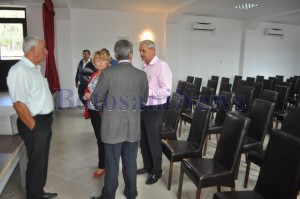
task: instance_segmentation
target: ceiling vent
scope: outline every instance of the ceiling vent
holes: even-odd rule
[[[284,33],[283,35],[283,31],[282,29],[274,28],[265,28],[264,33],[265,36],[277,36],[281,38],[279,39],[283,39]]]
[[[192,30],[195,31],[204,31],[211,32],[212,35],[216,35],[215,34],[216,29],[212,23],[197,22],[193,22],[192,25]]]

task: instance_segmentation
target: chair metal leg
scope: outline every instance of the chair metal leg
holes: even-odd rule
[[[178,188],[177,198],[180,199],[181,199],[182,190],[182,186],[184,174],[183,170],[181,168],[180,173]]]
[[[168,185],[167,189],[170,190],[171,188],[172,177],[173,169],[173,162],[170,162],[169,169],[168,184]]]
[[[221,192],[221,187],[219,186],[217,186],[217,192]]]
[[[201,188],[197,188],[196,195],[195,199],[200,199],[201,193]]]
[[[240,154],[239,159],[237,165],[237,167],[235,169],[235,180],[239,179],[238,178],[239,170],[241,158],[241,156]]]
[[[244,184],[244,188],[247,188],[248,185],[249,175],[251,162],[248,160],[247,161],[247,162],[245,174]]]
[[[233,186],[232,188],[231,186],[231,191],[233,191],[234,193],[235,189],[235,186]]]

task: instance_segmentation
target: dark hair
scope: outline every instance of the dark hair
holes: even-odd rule
[[[120,40],[116,42],[114,48],[115,56],[117,60],[128,60],[130,55],[133,51],[133,46],[131,42],[127,40]]]
[[[90,51],[88,49],[84,49],[83,52],[84,54],[84,52],[88,52],[89,56],[90,55]]]

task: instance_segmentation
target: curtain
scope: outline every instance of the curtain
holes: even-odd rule
[[[48,55],[46,59],[45,77],[47,78],[49,84],[49,88],[52,93],[54,93],[60,89],[59,77],[58,76],[56,66],[54,52],[54,45],[55,41],[54,36],[54,16],[55,14],[52,1],[50,0],[46,0],[43,4],[43,16],[44,36],[48,52]]]

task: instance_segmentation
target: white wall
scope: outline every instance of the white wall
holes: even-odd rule
[[[268,76],[284,75],[285,79],[289,77],[298,74],[299,76],[300,62],[300,27],[296,26],[287,25],[281,24],[261,23],[255,30],[247,30],[246,46],[245,55],[244,71],[243,76],[251,76],[256,77],[257,73],[263,75],[267,78]],[[266,27],[278,28],[282,28],[284,33],[284,37],[282,40],[277,36],[264,36],[263,32]]]
[[[185,80],[187,75],[203,77],[202,85],[206,85],[208,79],[213,75],[230,77],[232,83],[234,75],[241,73],[244,79],[248,76],[254,76],[261,74],[266,76],[283,75],[287,77],[300,74],[300,27],[280,24],[260,23],[256,28],[249,30],[243,35],[244,23],[241,21],[207,17],[183,15],[177,24],[164,24],[165,18],[162,14],[152,13],[128,12],[61,8],[55,9],[56,49],[56,58],[61,87],[64,91],[62,103],[64,107],[77,105],[77,90],[74,85],[74,81],[77,65],[82,56],[82,50],[88,48],[93,52],[104,47],[113,54],[114,43],[121,37],[128,37],[134,45],[134,57],[133,64],[140,68],[142,63],[138,51],[140,35],[146,28],[154,33],[154,40],[157,45],[157,55],[168,62],[173,73],[173,90],[175,90],[179,79]],[[27,7],[28,33],[43,36],[42,7]],[[191,22],[212,22],[216,28],[216,33],[213,37],[209,32],[191,31]],[[266,26],[271,27],[275,26],[284,29],[284,40],[274,37],[267,37],[263,35],[263,30]],[[244,57],[240,65],[240,59],[244,52]]]

